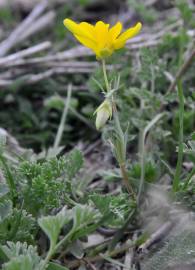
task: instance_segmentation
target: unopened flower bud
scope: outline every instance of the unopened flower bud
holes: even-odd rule
[[[113,117],[112,116],[112,106],[109,100],[107,99],[105,99],[103,103],[99,106],[95,112],[97,114],[96,119],[96,129],[98,130],[104,127],[109,118]]]

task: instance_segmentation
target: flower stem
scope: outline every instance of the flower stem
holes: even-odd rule
[[[104,59],[103,58],[102,63],[103,73],[106,86],[107,93],[108,91],[109,93],[110,87],[107,75],[106,68],[106,64]]]
[[[111,98],[113,114],[115,128],[116,138],[117,138],[115,143],[113,143],[114,147],[114,152],[116,153],[116,157],[118,164],[120,168],[122,178],[124,182],[126,188],[128,192],[132,196],[135,201],[136,197],[136,194],[135,194],[131,185],[129,181],[127,172],[126,167],[126,146],[125,135],[122,130],[118,115],[118,113],[115,100],[114,97],[114,95],[113,94]],[[110,86],[108,79],[105,60],[102,60],[102,65],[105,83],[107,92],[111,91]]]

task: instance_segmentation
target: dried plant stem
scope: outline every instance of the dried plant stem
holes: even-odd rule
[[[23,39],[21,37],[27,29],[35,22],[40,15],[44,12],[48,5],[48,1],[46,0],[44,0],[39,3],[35,7],[29,15],[22,22],[10,35],[8,38],[1,43],[0,44],[0,55],[1,57],[7,54],[7,52],[11,49]]]
[[[175,223],[171,221],[167,221],[167,222],[162,225],[162,226],[149,237],[150,238],[145,241],[147,242],[144,242],[140,247],[139,245],[138,251],[142,253],[146,252],[147,249],[155,243],[161,239],[173,228],[174,224]]]
[[[4,65],[2,64],[8,65],[8,64],[12,65],[14,61],[18,61],[17,60],[28,56],[31,55],[35,54],[39,52],[47,49],[51,47],[51,42],[47,41],[36,45],[23,50],[22,50],[10,55],[3,58],[0,58],[0,66]]]

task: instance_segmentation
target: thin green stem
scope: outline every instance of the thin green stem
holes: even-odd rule
[[[50,247],[50,248],[45,259],[44,260],[41,266],[41,270],[45,270],[47,266],[47,265],[49,262],[54,253],[54,249]]]
[[[141,170],[140,183],[138,193],[137,200],[138,205],[139,203],[142,191],[144,186],[145,174],[145,134],[144,130],[141,130],[140,137],[140,164]]]
[[[107,93],[108,92],[110,91],[110,87],[107,75],[106,68],[106,64],[104,59],[103,58],[102,63],[103,73],[106,86]]]
[[[66,242],[68,242],[70,234],[70,233],[68,234],[60,241],[54,246],[50,246],[50,248],[44,261],[42,265],[40,266],[42,266],[41,270],[45,270],[45,268],[51,259],[54,255],[59,249],[63,244],[64,246]]]
[[[184,132],[183,128],[184,114],[184,100],[183,89],[181,80],[179,80],[177,85],[179,102],[179,140],[178,155],[176,168],[175,175],[173,181],[173,191],[176,192],[178,191],[179,187],[181,173],[182,169],[183,153],[183,146]]]

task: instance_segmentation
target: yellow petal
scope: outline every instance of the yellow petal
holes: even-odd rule
[[[96,38],[98,45],[99,48],[104,48],[107,42],[108,38],[108,32],[109,24],[105,24],[104,22],[100,21],[98,21],[95,26],[95,32]]]
[[[124,41],[116,40],[113,45],[115,50],[116,50],[120,49],[124,47],[126,43],[126,41]]]
[[[97,48],[96,43],[92,40],[86,37],[78,35],[74,35],[77,40],[86,47],[87,47],[91,49],[96,53],[97,52]]]
[[[89,30],[89,26],[87,26],[85,25],[89,25],[88,24],[84,22],[80,24],[78,24],[73,21],[69,19],[65,19],[63,22],[66,28],[75,35],[77,35],[85,37],[90,39],[94,39],[93,36]]]
[[[65,19],[63,22],[66,28],[71,32],[75,34],[79,34],[80,33],[79,29],[80,29],[79,25],[73,21],[69,19]]]
[[[118,37],[114,43],[114,47],[117,49],[122,48],[125,44],[126,41],[131,38],[138,34],[138,33],[141,29],[142,25],[139,21],[139,23],[137,23],[134,27],[130,28],[123,33]]]
[[[94,41],[95,39],[95,30],[94,26],[86,22],[82,22],[78,25],[82,28],[83,32],[88,32],[88,33]]]
[[[111,40],[115,40],[117,38],[121,32],[122,28],[122,26],[121,22],[116,23],[111,29],[110,27],[109,34]]]

